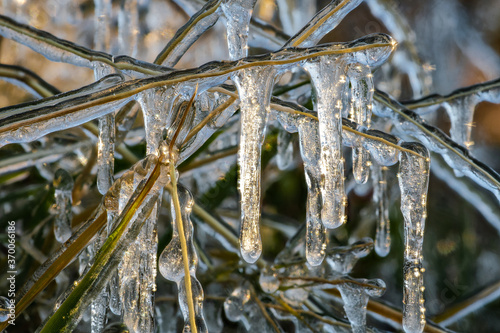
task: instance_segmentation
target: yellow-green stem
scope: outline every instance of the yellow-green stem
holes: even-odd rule
[[[175,163],[171,162],[170,165],[170,171],[172,187],[172,198],[174,206],[176,218],[175,222],[177,227],[181,244],[182,255],[183,259],[184,267],[185,278],[184,279],[189,312],[189,318],[191,326],[191,330],[193,333],[197,333],[197,330],[195,318],[194,305],[192,291],[191,278],[189,266],[189,262],[186,239],[184,231],[184,227],[181,215],[181,209],[178,196]]]

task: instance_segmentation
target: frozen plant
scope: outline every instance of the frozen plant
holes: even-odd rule
[[[457,319],[456,313],[466,314],[497,297],[498,283],[466,301],[428,315],[424,294],[435,304],[440,266],[427,262],[429,241],[425,241],[431,173],[447,181],[495,228],[500,231],[500,175],[473,155],[474,111],[480,102],[500,103],[500,79],[460,89],[447,95],[423,95],[442,88],[432,84],[428,64],[423,64],[412,24],[402,10],[382,0],[367,0],[334,0],[319,10],[316,1],[273,0],[144,0],[44,1],[3,1],[0,5],[0,35],[10,51],[1,50],[0,76],[5,93],[0,111],[0,211],[5,220],[17,220],[19,271],[28,274],[16,296],[16,325],[11,327],[3,314],[0,318],[0,330],[50,332],[226,332],[239,331],[362,332],[384,330],[412,332],[445,332]],[[337,42],[331,32],[342,32],[342,20],[369,10],[390,32],[366,31],[348,41]],[[450,136],[439,129],[438,108],[445,108],[451,123]],[[439,241],[435,247],[443,253],[457,245]],[[491,56],[491,48],[476,39],[477,49]],[[305,187],[303,195],[293,198],[299,186]],[[181,27],[182,14],[191,16]]]

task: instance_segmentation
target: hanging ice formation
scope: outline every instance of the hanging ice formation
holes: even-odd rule
[[[361,126],[370,127],[372,103],[374,89],[371,70],[368,66],[364,66],[360,64],[354,64],[348,65],[347,74],[350,84],[350,107],[348,111],[348,118]],[[362,145],[361,141],[364,137],[358,137],[358,140],[353,144],[352,153],[354,180],[359,184],[364,184],[368,180],[370,167],[371,163],[369,153]]]
[[[389,253],[391,241],[390,234],[389,204],[387,189],[387,167],[381,166],[377,163],[373,163],[371,167],[372,172],[373,190],[373,199],[376,206],[376,212],[377,220],[376,225],[375,248],[376,253],[381,257],[385,257]]]
[[[418,143],[404,143],[400,146],[405,149],[400,154],[399,184],[401,192],[401,210],[405,221],[404,232],[405,243],[404,260],[403,319],[403,327],[406,333],[418,333],[423,331],[425,324],[424,289],[423,278],[423,255],[422,251],[426,214],[427,192],[430,167],[429,153],[425,147]]]
[[[72,192],[74,183],[71,175],[65,169],[58,169],[55,174],[53,183],[55,190],[55,215],[54,234],[57,241],[64,244],[72,235],[71,229],[72,211]]]
[[[208,332],[203,313],[203,289],[196,277],[196,271],[198,263],[198,257],[194,246],[193,235],[193,228],[190,216],[194,202],[191,193],[183,185],[178,185],[178,195],[181,212],[181,216],[176,216],[175,204],[173,200],[171,205],[173,234],[172,239],[165,249],[161,253],[158,264],[160,272],[164,278],[177,283],[179,304],[184,317],[185,323],[183,332],[193,332],[190,321],[190,313],[188,307],[188,297],[192,297],[194,304],[194,313],[197,333]],[[184,227],[184,233],[186,242],[189,261],[189,271],[191,275],[191,291],[186,290],[184,264],[183,260],[182,247],[178,229],[176,223],[176,219],[181,219]]]

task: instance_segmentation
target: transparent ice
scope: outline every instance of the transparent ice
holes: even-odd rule
[[[426,216],[427,192],[429,178],[430,164],[429,154],[426,148],[422,145],[418,143],[403,143],[401,147],[409,150],[400,152],[399,182],[401,193],[401,209],[405,221],[404,234],[405,235],[404,268],[403,313],[403,327],[406,332],[422,332],[425,324],[425,318],[423,274],[425,270],[423,267],[423,255],[422,251]],[[421,155],[417,157],[413,152]]]

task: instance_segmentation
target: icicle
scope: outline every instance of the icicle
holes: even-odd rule
[[[306,117],[300,121],[298,126],[300,143],[300,149],[304,165],[305,174],[308,193],[307,200],[307,207],[306,222],[307,226],[306,235],[306,256],[308,263],[314,266],[319,265],[323,261],[327,244],[325,227],[322,222],[321,217],[322,200],[321,189],[320,149],[319,136],[317,122],[310,118]]]
[[[348,65],[347,73],[350,83],[350,100],[349,119],[355,122],[360,126],[370,127],[371,115],[373,92],[374,92],[372,75],[369,67],[356,63]],[[369,152],[361,145],[364,138],[360,137],[356,142],[358,143],[353,146],[352,154],[354,179],[359,184],[363,184],[367,182],[369,175],[369,169],[371,162]]]
[[[100,193],[105,194],[113,183],[114,165],[114,152],[115,130],[115,117],[113,113],[111,113],[99,118],[99,131],[97,163],[97,186]]]
[[[279,129],[277,140],[277,165],[280,170],[287,170],[293,167],[293,142],[292,140],[293,136],[289,133],[282,129]]]
[[[376,207],[376,212],[377,220],[376,225],[375,248],[376,253],[380,256],[383,257],[387,256],[390,250],[391,241],[390,232],[389,207],[389,203],[387,191],[387,168],[376,163],[372,165],[373,195],[373,200]]]
[[[336,228],[345,223],[345,208],[347,200],[344,187],[344,160],[342,156],[342,123],[341,112],[347,101],[342,100],[346,80],[344,73],[345,64],[343,59],[324,56],[307,62],[303,67],[308,71],[317,93],[316,107],[318,112],[321,149],[321,156],[320,163],[323,180],[321,189],[323,204],[321,215],[323,224],[326,228]]]
[[[385,291],[386,286],[384,282],[378,278],[374,280],[355,280],[357,283],[345,283],[338,287],[344,303],[344,308],[352,328],[353,333],[362,333],[366,332],[366,312],[369,296],[376,297],[380,297]]]
[[[273,67],[256,67],[240,71],[233,77],[239,93],[241,116],[241,124],[240,145],[238,161],[240,167],[239,188],[241,196],[241,216],[240,239],[241,254],[244,260],[253,264],[260,256],[262,249],[259,226],[260,214],[260,201],[261,147],[264,139],[274,78],[276,72]]]
[[[123,254],[123,258],[118,268],[119,276],[113,276],[110,285],[110,309],[116,314],[123,312],[123,321],[129,328],[131,332],[153,333],[154,323],[153,316],[154,306],[153,293],[156,289],[156,266],[157,238],[155,221],[158,213],[157,209],[153,208],[142,229],[135,240]],[[119,181],[115,183],[106,196],[105,202],[107,210],[117,215],[122,212],[138,184],[151,174],[158,158],[154,155],[149,155],[146,159],[135,165],[133,170],[124,174]],[[163,191],[161,187],[159,197]]]
[[[255,6],[256,0],[230,0],[222,4],[222,8],[226,18],[227,37],[229,54],[230,60],[235,60],[246,57],[248,54],[248,36],[250,19],[252,15],[253,7]]]
[[[197,329],[198,332],[207,332],[207,328],[204,320],[202,303],[203,299],[203,291],[201,285],[195,276],[198,262],[198,257],[194,247],[193,236],[193,228],[190,216],[193,204],[194,204],[192,195],[183,185],[178,185],[178,194],[182,215],[177,217],[175,211],[174,203],[171,204],[173,234],[170,242],[161,253],[158,264],[160,272],[165,279],[176,282],[178,287],[178,298],[185,321],[184,332],[191,332],[187,296],[184,279],[185,275],[181,243],[178,230],[175,222],[177,218],[181,218],[184,228],[184,233],[188,252],[189,264],[189,268],[191,279],[193,299],[195,304],[195,314]]]
[[[118,16],[118,44],[119,42],[118,53],[121,54],[131,55],[129,56],[135,57],[137,50],[137,38],[139,31],[139,17],[137,5],[137,0],[122,0],[121,2],[119,15]]]
[[[423,158],[405,151],[400,152],[400,159],[399,184],[401,192],[401,209],[405,222],[404,280],[403,303],[403,327],[406,332],[422,332],[425,325],[425,318],[423,274],[424,270],[422,266],[423,256],[422,251],[426,214],[426,205],[430,163],[429,154],[426,148],[419,143],[403,143],[400,147],[414,152],[424,157]]]
[[[471,131],[473,126],[474,128],[473,122],[474,110],[479,99],[477,95],[468,95],[461,98],[457,98],[449,102],[443,104],[443,106],[447,112],[451,122],[450,137],[457,143],[469,149],[474,144],[471,140]]]
[[[71,175],[65,169],[58,169],[55,174],[53,183],[55,188],[55,205],[56,215],[54,227],[54,234],[56,239],[61,243],[63,243],[71,237],[72,203],[72,192],[74,183]]]
[[[95,10],[95,19],[94,48],[96,50],[101,50],[107,52],[110,48],[110,38],[111,40],[110,29],[111,25],[110,22],[112,10],[111,0],[94,0]]]
[[[334,273],[334,275],[345,275],[351,272],[358,259],[362,258],[368,255],[373,248],[373,243],[372,239],[368,238],[364,238],[357,242],[347,246],[339,247],[335,247],[333,251],[327,255],[327,259],[326,261],[329,267]]]
[[[11,304],[9,299],[3,296],[0,296],[0,322],[4,322],[8,320],[9,318],[9,307]]]
[[[106,313],[108,301],[107,296],[108,294],[105,288],[100,294],[96,295],[95,299],[91,302],[91,333],[102,333],[106,320]]]

